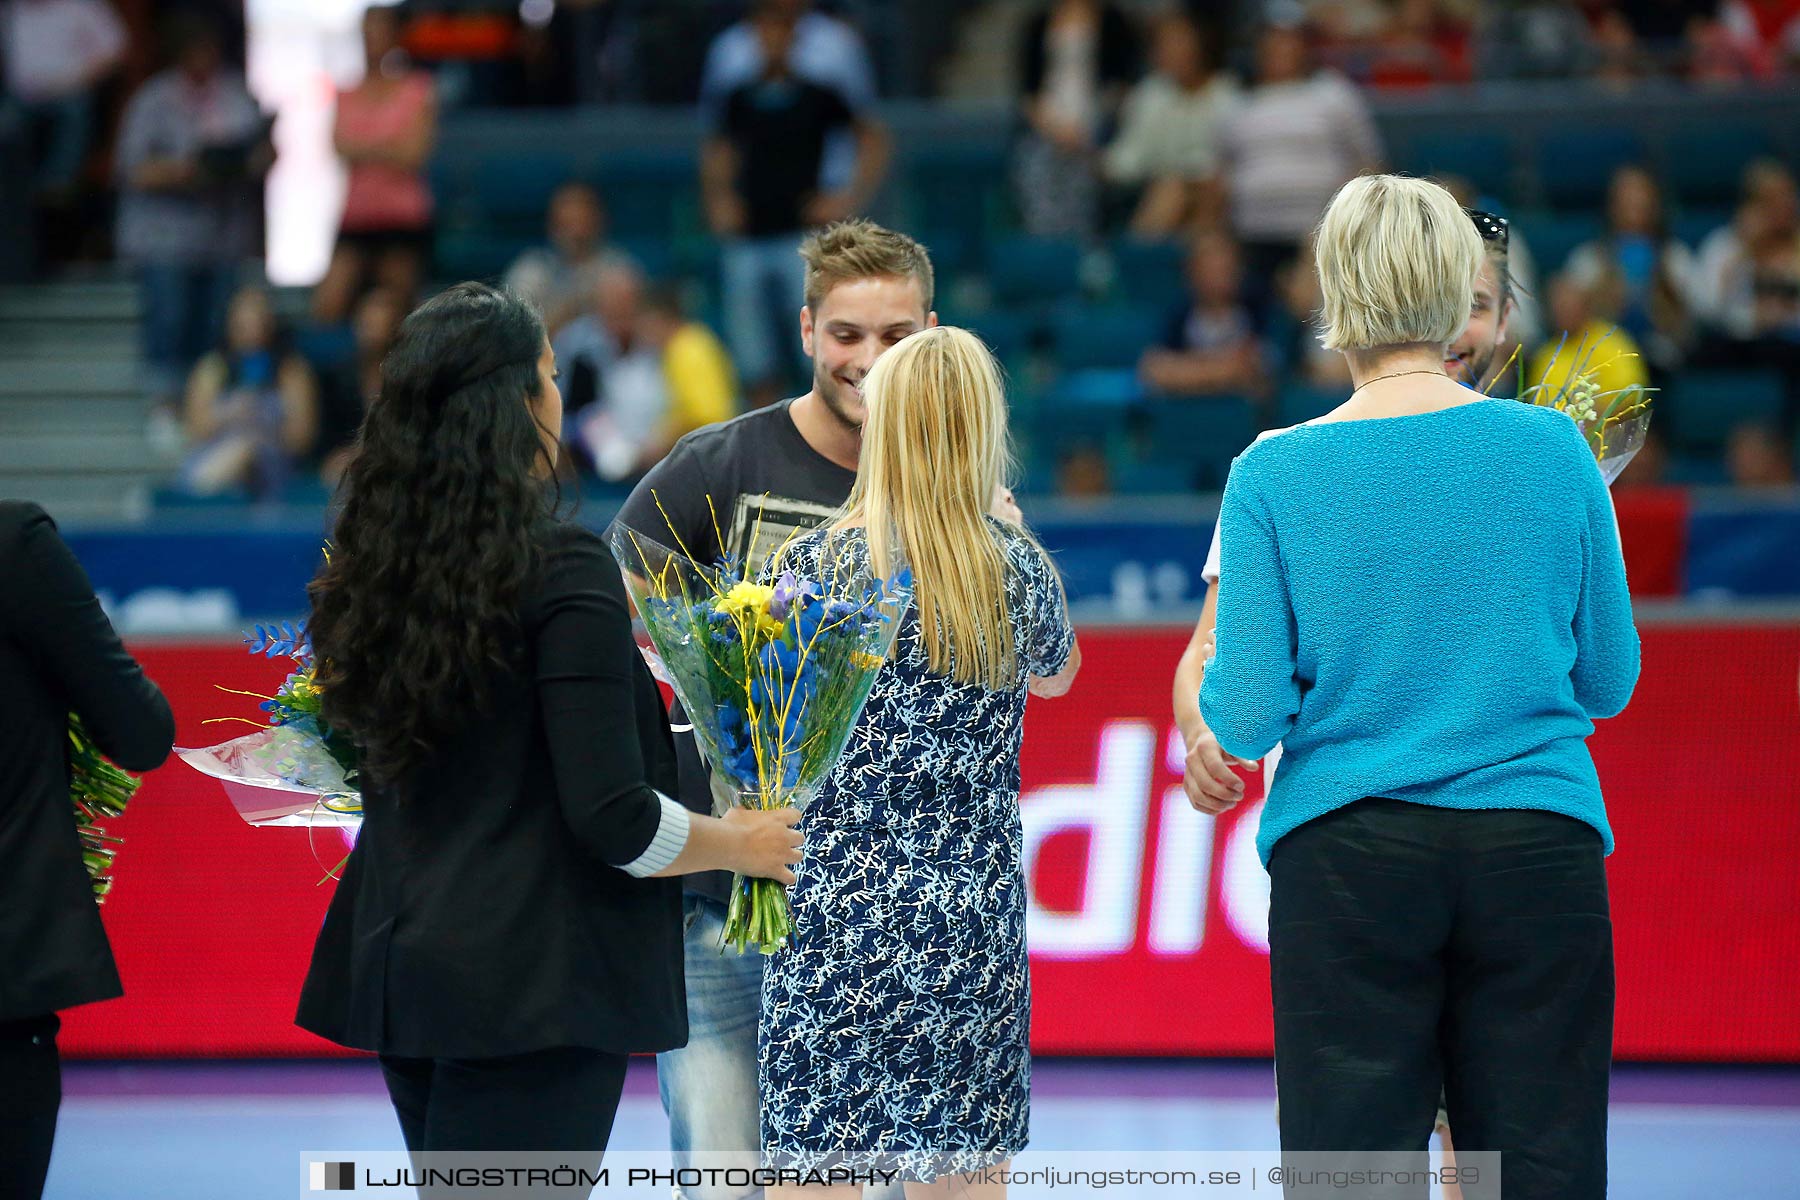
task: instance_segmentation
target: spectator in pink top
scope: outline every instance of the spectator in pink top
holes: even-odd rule
[[[329,324],[344,321],[363,289],[375,282],[412,301],[425,272],[431,241],[433,202],[425,172],[436,132],[436,100],[430,76],[412,69],[400,42],[401,24],[397,7],[369,7],[364,16],[365,76],[356,87],[339,93],[334,133],[335,147],[349,169],[349,184],[339,237],[329,269],[313,295],[313,316]]]

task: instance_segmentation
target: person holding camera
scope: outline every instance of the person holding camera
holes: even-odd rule
[[[116,149],[115,171],[120,188],[116,234],[118,258],[136,268],[142,294],[144,351],[151,394],[171,406],[191,365],[219,341],[242,262],[256,253],[260,180],[273,161],[265,119],[239,72],[226,65],[221,30],[203,17],[186,16],[170,25],[174,65],[148,80],[126,107]]]

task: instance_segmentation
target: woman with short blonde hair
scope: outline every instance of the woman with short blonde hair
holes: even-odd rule
[[[1055,696],[1067,690],[1079,663],[1062,589],[1047,555],[1025,529],[988,515],[1009,461],[1006,407],[998,369],[984,345],[965,330],[941,326],[911,335],[878,359],[863,383],[867,406],[858,479],[840,520],[790,547],[783,564],[804,576],[866,566],[882,578],[910,569],[915,592],[895,646],[840,761],[804,817],[805,852],[792,895],[794,928],[788,945],[767,964],[760,1035],[763,1150],[771,1164],[805,1169],[837,1163],[898,1170],[912,1196],[999,1196],[1004,1187],[968,1176],[1007,1160],[1026,1144],[1029,1107],[1029,1006],[1018,757],[1027,692]]]
[[[1464,329],[1472,307],[1474,283],[1483,261],[1484,245],[1468,216],[1446,189],[1429,181],[1393,175],[1371,175],[1352,180],[1339,190],[1319,225],[1314,252],[1323,301],[1323,344],[1329,349],[1361,353],[1408,344],[1448,344]]]
[[[1372,175],[1343,186],[1318,227],[1318,271],[1324,299],[1324,345],[1345,352],[1356,390],[1331,414],[1258,442],[1235,461],[1221,507],[1216,652],[1207,663],[1198,699],[1205,723],[1228,754],[1253,762],[1281,742],[1284,756],[1261,812],[1257,846],[1271,877],[1270,947],[1282,1147],[1294,1151],[1423,1151],[1442,1087],[1459,1154],[1502,1150],[1508,1196],[1603,1196],[1613,977],[1604,859],[1613,841],[1586,736],[1627,704],[1638,673],[1638,646],[1609,496],[1583,433],[1560,411],[1483,397],[1445,376],[1447,346],[1463,332],[1483,252],[1480,236],[1447,192],[1429,181]]]

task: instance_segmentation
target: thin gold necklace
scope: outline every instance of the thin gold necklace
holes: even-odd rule
[[[1427,374],[1432,374],[1447,378],[1449,377],[1440,369],[1429,369],[1421,368],[1385,374],[1366,381],[1353,390],[1353,395],[1376,382],[1410,375]]]

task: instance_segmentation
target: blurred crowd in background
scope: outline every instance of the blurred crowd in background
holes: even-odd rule
[[[464,274],[496,276],[541,306],[562,366],[572,457],[598,492],[627,486],[687,431],[808,386],[798,338],[799,241],[822,223],[878,209],[906,147],[881,116],[884,100],[1008,105],[1016,118],[987,193],[971,192],[966,171],[912,185],[975,198],[975,233],[948,219],[911,229],[939,259],[939,313],[986,336],[1013,376],[1028,490],[1078,495],[1219,488],[1228,460],[1260,429],[1304,419],[1338,403],[1349,385],[1342,359],[1317,347],[1307,236],[1334,189],[1359,172],[1397,166],[1368,109],[1372,94],[1550,78],[1583,79],[1600,92],[1789,88],[1800,79],[1800,0],[1467,3],[1456,0],[1333,0],[1266,4],[754,0],[420,0],[363,14],[361,81],[337,89],[331,139],[348,175],[339,229],[324,277],[303,294],[258,283],[264,180],[276,159],[272,122],[245,85],[243,6],[114,0],[0,0],[5,103],[28,139],[37,270],[47,276],[114,263],[142,290],[144,380],[184,492],[262,498],[313,494],[335,483],[401,317],[432,287]],[[1472,207],[1510,214],[1511,311],[1494,363],[1500,395],[1544,377],[1578,345],[1596,346],[1608,386],[1655,385],[1689,416],[1662,423],[1620,486],[1684,483],[1792,486],[1800,405],[1800,196],[1791,162],[1755,134],[1726,130],[1743,152],[1723,167],[1671,186],[1666,168],[1616,136],[1566,148],[1601,185],[1560,197],[1552,164],[1526,213],[1482,170],[1436,172]],[[690,193],[705,252],[689,254],[668,235],[616,229],[611,208],[624,185],[602,171],[518,181],[539,232],[480,230],[481,254],[448,236],[440,125],[477,110],[682,105],[698,114],[700,145],[664,205]],[[1473,124],[1446,164],[1474,167],[1494,137]]]

